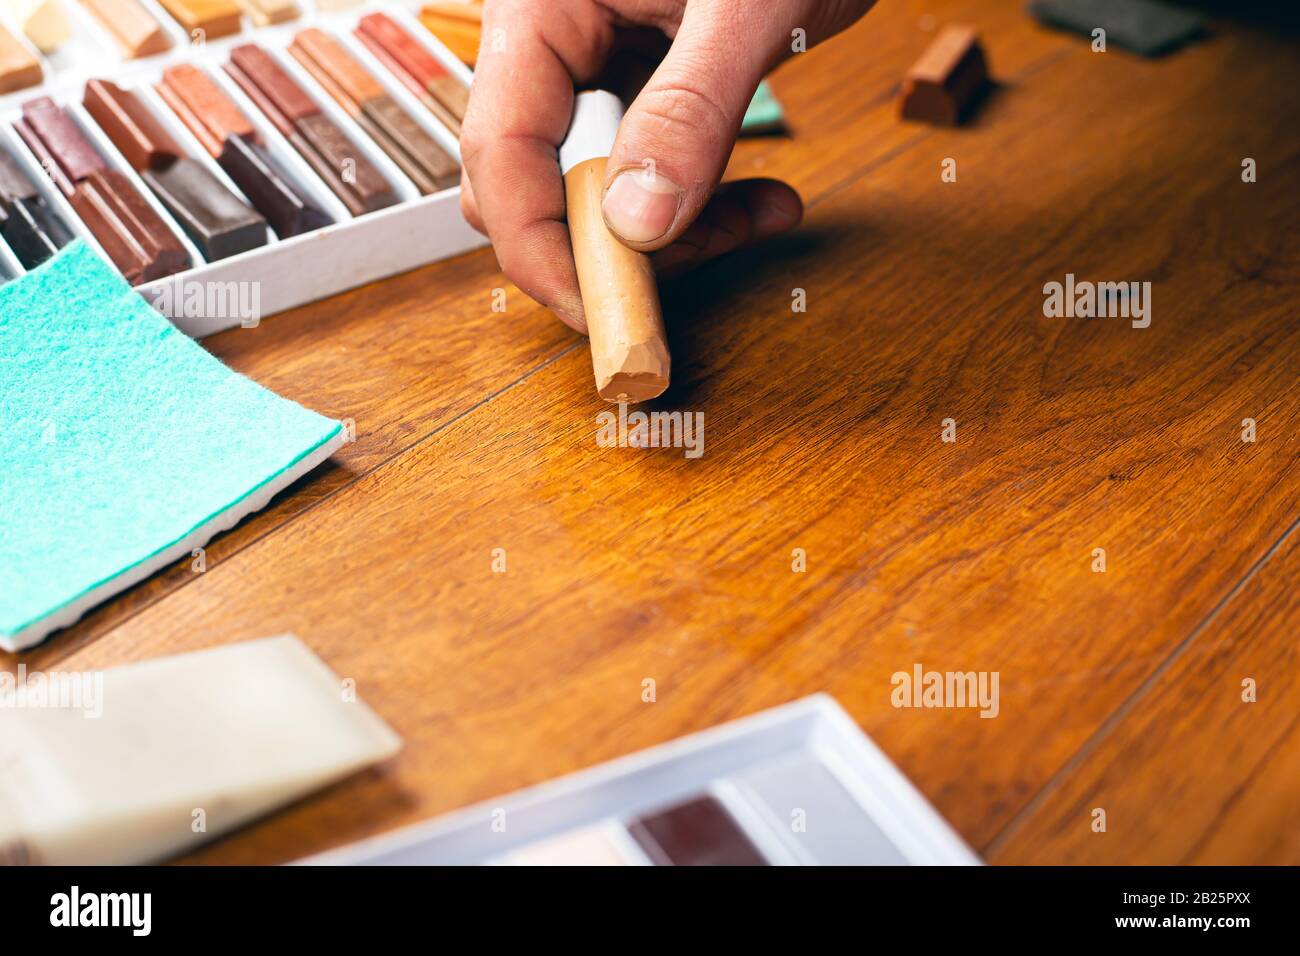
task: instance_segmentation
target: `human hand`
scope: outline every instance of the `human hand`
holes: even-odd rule
[[[673,272],[793,228],[802,217],[802,202],[790,185],[766,178],[719,184],[746,109],[762,77],[794,52],[799,29],[807,49],[852,24],[875,3],[867,0],[486,0],[483,15],[483,41],[462,133],[462,208],[468,221],[491,238],[503,271],[514,283],[580,333],[586,327],[565,216],[565,196],[555,151],[568,130],[575,88],[602,87],[626,94],[649,76],[627,112],[609,160],[603,207],[607,227],[629,247],[652,254],[660,272]]]

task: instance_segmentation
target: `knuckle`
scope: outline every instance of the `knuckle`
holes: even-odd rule
[[[678,79],[669,84],[644,91],[641,107],[655,128],[653,132],[665,138],[702,133],[713,134],[721,133],[730,125],[727,112],[705,88],[684,79]]]
[[[467,122],[462,128],[459,145],[463,165],[468,166],[475,163],[482,154],[486,140],[479,131],[476,124]]]

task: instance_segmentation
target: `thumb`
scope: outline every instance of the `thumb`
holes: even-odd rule
[[[729,7],[725,5],[690,5],[669,53],[628,110],[622,122],[609,161],[602,207],[607,225],[625,244],[642,251],[658,250],[674,242],[700,214],[722,177],[747,107],[769,63],[762,44],[745,44],[736,29],[741,17],[723,17],[709,10]]]

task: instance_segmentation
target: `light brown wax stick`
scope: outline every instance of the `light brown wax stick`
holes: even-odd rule
[[[600,206],[608,158],[602,157],[580,163],[565,174],[568,220],[590,340],[597,392],[608,401],[639,402],[657,397],[667,388],[670,378],[670,362],[654,270],[648,256],[627,247],[607,230]]]
[[[623,105],[616,95],[600,90],[577,94],[569,130],[558,154],[566,189],[568,223],[590,340],[597,391],[606,401],[639,402],[657,397],[669,386],[670,360],[653,267],[648,256],[627,247],[606,228],[602,211],[602,195],[609,155],[623,115]]]
[[[36,85],[42,81],[43,71],[40,63],[17,38],[0,26],[0,93],[6,93]]]
[[[128,58],[146,57],[163,52],[170,47],[170,41],[165,31],[151,13],[134,0],[81,0],[101,24],[110,31]]]

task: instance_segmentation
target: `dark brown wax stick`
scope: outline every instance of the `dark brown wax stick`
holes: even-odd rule
[[[53,154],[26,120],[20,118],[13,123],[15,129],[44,171],[58,189],[66,196],[71,196],[75,188],[75,184],[68,176]]]
[[[410,180],[415,184],[421,195],[431,195],[441,188],[421,164],[393,141],[386,129],[375,121],[372,115],[372,109],[358,113],[354,120],[384,151]]]
[[[34,184],[23,171],[14,157],[0,149],[0,212],[3,216],[0,232],[24,268],[31,269],[47,259],[73,238],[71,231],[45,202]]]
[[[267,241],[267,221],[225,187],[208,169],[195,160],[182,157],[156,169],[144,170],[141,176],[177,220],[208,261],[216,261],[265,245]]]
[[[330,216],[304,197],[291,185],[263,148],[236,135],[231,135],[224,141],[218,162],[254,205],[266,218],[278,236],[287,238],[314,230],[333,223]]]

